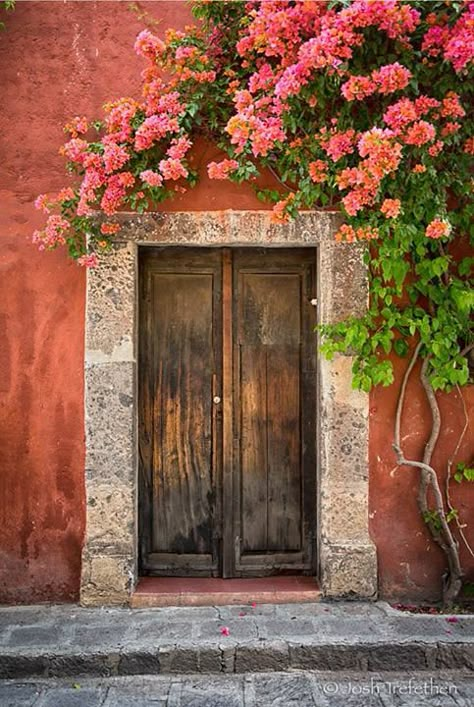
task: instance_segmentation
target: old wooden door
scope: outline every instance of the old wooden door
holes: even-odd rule
[[[313,331],[316,319],[312,301],[315,296],[315,254],[313,249],[200,249],[170,248],[145,248],[141,254],[140,323],[139,339],[140,559],[142,573],[160,575],[217,576],[258,576],[279,573],[314,572],[314,540],[316,501],[316,344]]]

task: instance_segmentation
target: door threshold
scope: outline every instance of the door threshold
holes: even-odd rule
[[[261,604],[302,603],[320,601],[321,593],[315,577],[297,576],[272,576],[260,578],[246,578],[240,579],[161,577],[144,577],[139,579],[137,586],[130,599],[130,607],[137,608],[176,606],[200,606]]]

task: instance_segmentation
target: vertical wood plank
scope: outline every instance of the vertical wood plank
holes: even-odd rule
[[[233,383],[232,333],[233,331],[232,322],[233,309],[232,304],[232,257],[230,249],[224,249],[222,255],[222,397],[223,419],[223,501],[222,505],[223,525],[222,576],[225,578],[234,576],[235,556],[235,543],[233,517]]]
[[[253,346],[244,344],[240,345],[240,398],[241,412],[240,416],[241,504],[240,514],[241,520],[242,550],[246,552],[267,551],[268,515],[268,475],[267,450],[267,355],[264,347]]]
[[[299,347],[284,348],[276,346],[268,349],[267,358],[267,412],[268,478],[268,532],[267,551],[294,552],[302,549],[302,513],[301,498],[303,469],[301,464],[300,399],[300,354]]]
[[[153,458],[154,480],[153,488],[155,511],[153,518],[153,551],[158,552],[194,553],[199,554],[212,552],[212,530],[210,526],[212,486],[212,451],[211,440],[213,355],[212,350],[212,276],[207,274],[156,273],[153,278],[154,338],[154,378],[156,382],[154,413],[154,453]]]

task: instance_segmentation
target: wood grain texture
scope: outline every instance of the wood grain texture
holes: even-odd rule
[[[215,457],[213,395],[219,373],[217,345],[219,340],[215,325],[215,312],[221,307],[218,301],[220,270],[220,261],[206,256],[189,251],[175,253],[174,261],[168,252],[160,258],[150,258],[145,265],[148,282],[148,311],[141,337],[144,356],[141,362],[146,365],[141,387],[142,408],[148,424],[144,425],[148,432],[145,444],[152,447],[142,457],[148,461],[146,493],[148,494],[149,536],[146,555],[149,568],[158,572],[213,572],[217,567],[215,540],[218,461]]]

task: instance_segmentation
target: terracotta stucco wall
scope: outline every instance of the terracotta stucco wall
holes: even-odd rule
[[[133,41],[143,24],[125,2],[24,2],[7,19],[7,29],[0,37],[0,83],[2,87],[0,195],[0,318],[1,324],[0,355],[0,601],[17,602],[49,600],[72,600],[77,598],[85,514],[84,489],[83,350],[85,273],[61,253],[39,254],[30,244],[31,232],[42,222],[32,203],[38,193],[55,191],[65,184],[63,161],[58,154],[64,122],[73,114],[98,115],[102,104],[120,95],[137,95],[142,62],[133,54]],[[390,449],[396,388],[373,393],[371,401],[371,460],[370,473],[372,534],[379,548],[381,591],[386,595],[435,595],[443,562],[438,551],[427,542],[413,494],[417,474],[411,470],[393,470],[396,462]],[[203,179],[197,188],[166,205],[166,210],[243,209],[262,208],[249,188]],[[407,453],[418,451],[426,433],[427,408],[418,390],[413,389],[405,432]],[[160,20],[160,30],[190,21],[185,2],[143,2],[142,8]],[[460,403],[453,398],[445,402],[448,422],[441,441],[439,458],[449,456],[456,443],[456,432],[463,418]],[[204,164],[213,158],[214,148],[199,145],[195,159]],[[463,513],[474,502],[473,488],[455,501]],[[465,438],[465,456],[469,451],[469,438]],[[406,364],[397,362],[399,372]]]

